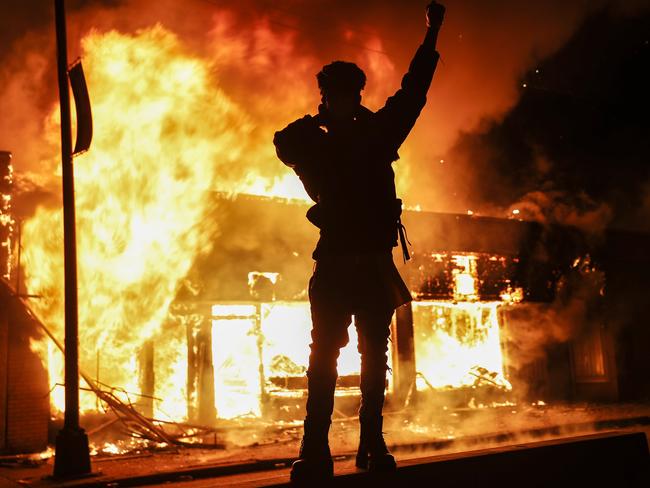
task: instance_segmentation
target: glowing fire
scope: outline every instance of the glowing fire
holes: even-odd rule
[[[186,275],[195,257],[210,248],[209,238],[219,231],[207,194],[212,191],[251,192],[302,197],[300,182],[288,172],[269,179],[250,173],[235,184],[227,178],[230,168],[239,168],[246,159],[246,141],[254,126],[245,113],[223,93],[208,61],[188,54],[175,36],[158,26],[130,36],[115,32],[90,34],[83,40],[84,62],[91,96],[96,136],[91,151],[75,159],[79,283],[81,366],[90,376],[131,393],[128,400],[137,403],[140,390],[137,371],[138,356],[146,340],[158,338],[180,280]],[[63,335],[62,258],[62,223],[60,210],[41,208],[24,226],[26,284],[30,292],[44,297],[32,305],[60,339]],[[154,404],[156,417],[184,418],[187,414],[184,390],[186,361],[183,331],[166,330],[163,340],[156,340],[156,396],[165,400]],[[58,352],[42,344],[36,347],[49,362],[52,383],[62,383],[62,358]],[[90,394],[82,396],[83,409],[96,409],[96,401]],[[54,407],[62,409],[62,391],[56,390],[52,395]],[[50,123],[47,138],[56,140],[58,128]],[[270,143],[259,149],[274,157]],[[53,120],[59,109],[53,109]]]
[[[11,215],[11,196],[10,192],[13,181],[13,167],[10,162],[11,158],[11,153],[1,153],[0,157],[7,160],[2,162],[5,166],[0,168],[0,206],[0,248],[5,256],[5,262],[0,265],[0,269],[4,268],[2,278],[9,280],[11,275],[12,263],[12,239],[13,227],[15,223]]]
[[[470,254],[454,255],[452,259],[457,267],[453,270],[454,288],[454,298],[458,301],[472,301],[478,298],[476,282],[477,269],[476,271],[477,261],[476,256]]]
[[[476,385],[487,382],[495,386],[509,390],[513,388],[505,377],[497,309],[501,302],[479,302],[477,261],[479,256],[471,253],[459,253],[452,256],[451,261],[455,264],[452,272],[454,301],[418,301],[413,303],[416,367],[418,371],[417,386],[420,390],[428,388],[449,388]],[[513,302],[520,301],[523,296],[522,289],[513,289],[509,286],[500,296],[504,301]],[[433,257],[440,259],[440,254]]]
[[[273,302],[256,305],[248,304],[221,304],[212,306],[213,321],[212,326],[213,361],[215,371],[215,396],[217,413],[220,418],[231,418],[248,415],[259,417],[262,413],[262,403],[267,395],[300,396],[305,394],[304,390],[285,391],[269,382],[270,377],[304,377],[308,364],[311,322],[308,302]],[[338,361],[338,375],[358,375],[360,371],[360,361],[357,346],[358,340],[355,327],[351,326],[349,330],[350,341],[341,351]],[[345,394],[345,390],[338,390],[338,394]]]
[[[463,386],[471,386],[478,383],[480,372],[485,370],[495,374],[487,379],[495,382],[495,386],[512,389],[504,375],[497,309],[499,302],[454,303],[450,302],[415,302],[413,305],[416,365],[419,375],[417,382],[418,389],[435,388],[449,388]]]

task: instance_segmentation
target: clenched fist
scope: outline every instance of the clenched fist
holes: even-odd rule
[[[445,13],[445,6],[434,1],[427,6],[426,13],[426,19],[427,27],[432,28],[439,28],[443,21]]]

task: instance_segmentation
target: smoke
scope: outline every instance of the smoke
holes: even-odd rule
[[[423,14],[425,3],[412,0],[407,2],[369,1],[356,2],[330,1],[301,2],[229,1],[196,0],[188,2],[129,0],[92,2],[68,1],[69,58],[73,59],[82,54],[80,40],[92,30],[131,33],[158,23],[177,34],[188,48],[212,61],[227,94],[248,111],[258,126],[250,136],[252,144],[270,145],[269,132],[308,112],[314,113],[319,100],[314,77],[320,66],[334,59],[348,59],[358,63],[370,76],[364,102],[376,110],[399,85],[399,81],[424,33]],[[442,59],[430,93],[429,104],[403,150],[397,172],[406,203],[436,210],[457,210],[468,205],[460,197],[472,167],[460,165],[447,155],[459,133],[473,129],[480,120],[498,118],[518,101],[518,77],[537,60],[559,49],[594,3],[556,1],[533,4],[502,0],[488,4],[461,0],[447,2],[448,12],[439,43]],[[58,141],[43,141],[44,127],[56,101],[52,6],[45,2],[28,1],[2,7],[4,16],[12,19],[11,28],[3,32],[3,68],[0,75],[4,88],[0,101],[7,115],[0,120],[0,147],[14,151],[16,170],[40,185],[55,188],[56,159],[47,161]],[[245,162],[265,175],[278,174],[278,162],[273,157]],[[432,163],[444,158],[445,164]]]
[[[559,191],[548,191],[536,190],[528,193],[519,200],[511,205],[508,214],[515,212],[521,219],[551,224],[559,224],[571,226],[581,230],[586,233],[602,234],[611,220],[613,209],[605,202],[597,203],[584,193],[580,193],[576,195],[569,195],[565,192]]]
[[[517,209],[521,218],[556,224],[570,225],[591,233],[600,233],[607,227],[646,229],[644,190],[650,178],[647,162],[650,151],[647,141],[650,134],[645,116],[649,101],[646,87],[649,80],[642,67],[647,65],[649,53],[647,33],[650,22],[647,6],[644,10],[638,3],[598,9],[587,16],[564,46],[520,75],[520,100],[501,118],[486,120],[473,131],[463,132],[454,144],[450,158],[465,174],[464,180],[457,179],[458,173],[452,170],[446,176],[449,189],[456,188],[459,200],[484,213],[505,216]]]
[[[606,339],[601,339],[601,331],[607,328],[612,332],[620,325],[619,318],[606,312],[607,307],[605,295],[606,280],[604,271],[594,265],[589,254],[577,259],[571,269],[559,280],[555,297],[552,303],[526,303],[502,309],[502,339],[508,359],[510,380],[517,398],[523,400],[541,396],[552,399],[566,394],[559,393],[569,380],[567,362],[571,353],[561,348],[571,342],[575,345],[589,343],[596,337],[604,358],[608,357]],[[545,373],[530,373],[541,367]]]

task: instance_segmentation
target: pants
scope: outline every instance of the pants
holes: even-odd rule
[[[360,256],[345,256],[317,262],[314,273],[310,281],[309,294],[313,327],[311,333],[312,341],[308,372],[308,386],[307,419],[310,424],[328,424],[333,410],[334,394],[337,376],[337,361],[340,349],[348,343],[349,338],[347,330],[354,314],[358,337],[358,349],[361,356],[361,388],[362,398],[359,417],[380,416],[383,407],[387,365],[387,352],[391,321],[395,306],[394,302],[376,294],[376,290],[392,288],[378,282],[376,257]],[[392,267],[392,256],[388,255]]]

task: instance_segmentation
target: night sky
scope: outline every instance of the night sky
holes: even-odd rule
[[[521,77],[521,96],[518,102],[501,120],[488,122],[481,130],[461,135],[453,151],[468,161],[474,161],[478,206],[482,202],[512,206],[512,196],[520,196],[522,209],[537,203],[541,208],[548,199],[547,208],[540,209],[547,219],[577,224],[587,228],[610,223],[619,227],[648,229],[650,158],[649,110],[650,64],[650,18],[648,14],[636,16],[616,16],[609,7],[588,16],[567,43],[556,53],[543,60]]]

